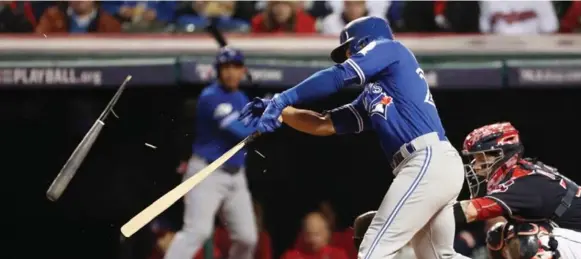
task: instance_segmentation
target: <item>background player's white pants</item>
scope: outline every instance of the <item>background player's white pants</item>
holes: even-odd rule
[[[453,245],[455,230],[455,224],[452,205],[456,200],[464,181],[464,169],[460,155],[448,141],[440,141],[434,132],[420,137],[412,141],[415,147],[426,147],[412,153],[394,170],[395,178],[381,204],[378,211],[364,237],[358,255],[358,259],[393,259],[403,246],[411,241],[417,259],[467,258],[454,252]]]
[[[557,248],[561,255],[561,259],[581,259],[581,232],[577,232],[572,230],[560,228],[555,228],[552,232],[558,242]]]
[[[229,259],[252,259],[257,241],[257,228],[250,194],[247,187],[247,182],[243,170],[233,175],[218,169],[188,193],[184,198],[184,226],[175,236],[166,254],[164,259],[191,259],[196,252],[202,247],[204,242],[210,238],[213,230],[215,216],[219,209],[222,208],[222,215],[230,234],[232,241],[232,246],[229,252]],[[194,156],[190,159],[187,172],[184,176],[185,180],[207,166],[206,162]]]

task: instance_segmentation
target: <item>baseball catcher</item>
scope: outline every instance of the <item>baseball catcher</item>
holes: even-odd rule
[[[469,186],[472,199],[458,202],[454,206],[455,219],[460,223],[466,223],[482,220],[491,220],[502,216],[511,222],[507,227],[507,231],[512,228],[516,231],[514,236],[529,235],[518,240],[541,236],[551,233],[558,235],[565,239],[577,241],[572,243],[564,242],[561,246],[579,245],[581,240],[581,211],[581,189],[575,182],[560,174],[556,168],[546,165],[539,161],[524,158],[524,147],[520,140],[519,131],[508,122],[486,125],[471,132],[464,141],[462,153],[472,161],[466,167],[466,178]],[[522,252],[520,257],[508,257],[504,254],[505,258],[532,258],[525,256],[524,250],[518,250]],[[494,236],[494,231],[502,232],[497,224],[495,230],[489,233]],[[488,246],[501,250],[497,245],[490,245],[490,241]],[[573,249],[577,251],[581,255],[581,246]],[[534,246],[526,249],[538,250]],[[562,253],[563,258],[576,258],[566,256]],[[507,239],[507,235],[502,238]]]

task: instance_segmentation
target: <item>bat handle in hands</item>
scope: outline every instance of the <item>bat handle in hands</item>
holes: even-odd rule
[[[254,140],[261,135],[262,135],[262,133],[257,131],[255,132],[246,139],[246,143],[248,143]],[[280,117],[279,115],[278,121],[282,123],[283,121],[282,114]]]

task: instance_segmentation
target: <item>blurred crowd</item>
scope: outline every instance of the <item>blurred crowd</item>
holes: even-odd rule
[[[319,203],[318,209],[309,212],[304,215],[301,226],[292,245],[283,252],[279,259],[357,259],[357,250],[353,241],[354,231],[352,227],[343,228],[339,227],[338,221],[335,209],[329,201],[324,200]],[[485,225],[478,223],[470,224],[470,229],[458,229],[455,241],[455,247],[456,251],[472,258],[487,258],[485,246]],[[204,247],[191,259],[205,259],[210,255],[215,259],[223,259],[228,258],[228,253],[232,243],[226,226],[223,223],[219,214],[216,219],[211,247]],[[162,259],[176,233],[176,227],[169,221],[159,217],[151,225],[151,231],[154,235],[151,253],[148,259]],[[258,241],[254,259],[272,259],[274,255],[271,237],[264,224],[265,218],[261,204],[255,200],[253,204],[258,228]],[[414,258],[412,248],[408,245],[398,258]]]
[[[336,216],[334,209],[329,202],[325,201],[320,203],[318,210],[310,212],[304,217],[301,228],[292,247],[282,254],[281,259],[357,259],[357,252],[353,242],[353,228],[337,229]],[[260,202],[253,202],[259,236],[255,254],[255,259],[272,259],[274,254],[270,236],[264,225],[264,215]],[[158,219],[152,226],[152,231],[156,236],[156,240],[151,255],[149,259],[162,259],[175,233],[170,223]],[[227,258],[231,243],[227,227],[223,223],[219,215],[216,221],[213,238],[211,255],[216,259]],[[193,259],[204,259],[208,252],[206,247],[196,254]]]
[[[175,32],[192,33],[200,31],[213,21],[223,31],[246,33],[308,33],[337,34],[346,23],[363,16],[370,15],[384,17],[390,21],[394,31],[399,32],[434,33],[438,32],[461,33],[529,34],[552,33],[569,33],[581,30],[581,2],[576,1],[407,1],[336,1],[83,1],[79,2],[69,1],[0,1],[0,32],[11,33],[37,32],[42,33],[78,33],[99,32],[106,33],[129,32]]]

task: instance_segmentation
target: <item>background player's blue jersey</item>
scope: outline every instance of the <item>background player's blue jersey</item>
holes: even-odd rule
[[[338,66],[344,71],[344,80],[363,85],[363,92],[351,103],[333,110],[331,114],[335,129],[338,134],[359,132],[372,128],[377,132],[384,150],[391,157],[400,146],[422,135],[433,132],[437,132],[443,141],[445,137],[445,133],[423,72],[420,67],[412,52],[399,42],[391,40],[378,40],[370,43],[360,51]]]
[[[218,83],[214,83],[205,88],[199,97],[196,112],[195,140],[193,144],[193,152],[197,155],[211,162],[219,157],[234,146],[240,141],[255,131],[253,127],[245,127],[243,123],[238,120],[240,111],[249,100],[247,96],[241,91],[227,91]],[[245,150],[242,150],[226,162],[227,166],[242,167],[244,163],[244,154]]]

